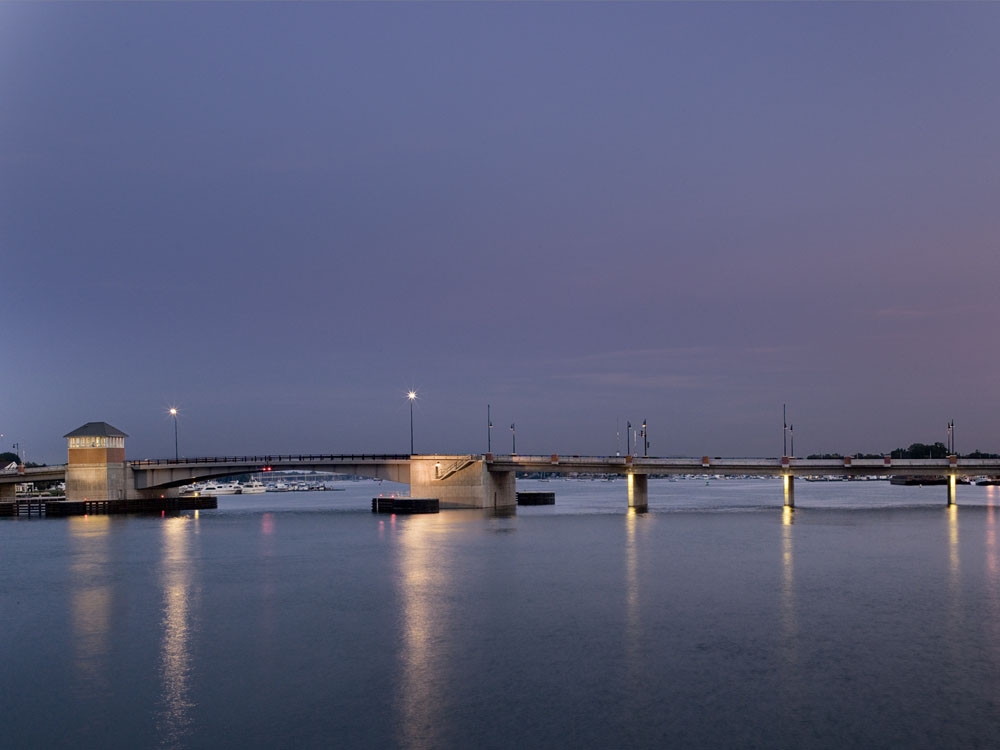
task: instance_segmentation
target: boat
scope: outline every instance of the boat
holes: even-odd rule
[[[262,494],[266,492],[266,488],[263,483],[256,479],[252,479],[251,481],[240,485],[240,494]]]
[[[239,490],[239,484],[235,482],[219,484],[210,482],[205,485],[199,494],[212,496],[238,494]]]

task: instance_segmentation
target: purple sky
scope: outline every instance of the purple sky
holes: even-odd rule
[[[888,450],[915,441],[944,440],[946,420],[956,419],[958,450],[1000,450],[997,325],[1000,317],[1000,4],[278,4],[2,4],[0,12],[0,430],[38,461],[65,461],[64,433],[90,420],[105,420],[129,433],[131,458],[173,454],[168,405],[178,404],[183,455],[259,452],[392,452],[408,450],[407,388],[417,387],[417,451],[485,451],[485,404],[494,407],[494,449],[508,450],[514,420],[520,452],[614,454],[616,419],[649,420],[653,455],[779,455],[782,405],[787,401],[798,453]]]

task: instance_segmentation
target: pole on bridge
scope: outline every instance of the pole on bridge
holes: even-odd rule
[[[413,409],[413,403],[417,396],[416,391],[410,390],[407,394],[407,398],[409,399],[410,413],[410,455],[414,455]]]
[[[491,419],[491,406],[489,403],[488,406],[488,453],[492,453],[491,444],[491,437],[493,426]]]
[[[782,456],[788,456],[787,447],[787,430],[788,426],[787,421],[786,406],[787,405],[783,404],[783,449]]]

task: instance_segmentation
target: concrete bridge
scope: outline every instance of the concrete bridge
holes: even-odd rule
[[[121,462],[97,461],[89,454],[82,463],[70,448],[70,459],[65,466],[28,469],[0,474],[0,499],[13,499],[14,483],[66,479],[68,499],[136,499],[177,496],[179,486],[199,481],[270,470],[316,470],[387,480],[410,485],[413,497],[438,497],[442,508],[490,508],[516,505],[515,472],[548,472],[562,474],[619,474],[627,477],[627,503],[630,508],[648,507],[648,475],[782,476],[785,505],[794,507],[795,478],[806,476],[851,476],[896,475],[948,478],[947,501],[954,504],[957,477],[1000,476],[1000,459],[961,459],[955,456],[941,459],[875,459],[723,458],[719,457],[673,458],[618,456],[503,455],[483,454],[445,455],[382,454],[378,455],[315,454],[240,456],[125,461],[122,448]]]

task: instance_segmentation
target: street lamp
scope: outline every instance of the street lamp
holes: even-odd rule
[[[783,404],[783,451],[782,453],[783,457],[788,455],[787,446],[787,435],[788,425],[787,420],[786,405]]]
[[[173,418],[174,425],[175,441],[175,461],[179,460],[178,441],[177,423],[178,409],[175,407],[170,407],[168,411],[169,415]]]
[[[413,404],[417,397],[415,390],[411,390],[406,394],[409,401],[410,411],[410,454],[414,455],[414,442],[413,419]]]
[[[510,427],[512,434],[512,455],[517,455],[516,448],[516,428],[515,423],[511,423]]]

